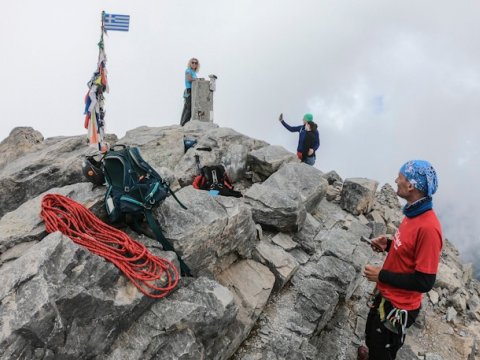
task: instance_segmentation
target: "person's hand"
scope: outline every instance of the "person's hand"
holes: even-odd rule
[[[367,264],[364,269],[364,273],[363,274],[369,281],[374,282],[378,282],[379,280],[379,274],[381,270],[381,267],[377,267],[369,264]]]
[[[384,236],[380,236],[371,240],[371,246],[374,251],[379,252],[383,252],[386,250],[387,246],[387,238]]]
[[[308,151],[308,156],[312,156],[314,152],[314,151],[311,147]]]
[[[282,122],[283,120],[283,113],[281,113],[279,117],[279,121]]]

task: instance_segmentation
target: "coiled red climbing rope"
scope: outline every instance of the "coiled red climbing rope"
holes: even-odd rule
[[[121,231],[104,223],[82,205],[67,197],[57,194],[46,194],[42,200],[42,209],[40,215],[45,223],[47,232],[60,231],[76,243],[85,247],[92,252],[105,258],[119,268],[144,295],[154,298],[162,298],[175,288],[178,282],[178,271],[170,261],[157,257],[150,253],[144,245],[132,239]]]

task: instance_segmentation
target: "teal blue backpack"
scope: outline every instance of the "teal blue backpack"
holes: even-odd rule
[[[105,207],[109,218],[112,223],[123,222],[128,214],[134,222],[135,230],[140,231],[139,222],[145,217],[156,238],[162,245],[165,251],[175,251],[174,247],[166,240],[157,221],[151,212],[160,205],[168,196],[172,195],[182,208],[187,209],[178,199],[170,188],[168,182],[162,179],[160,175],[143,159],[138,148],[121,145],[117,145],[106,153],[103,159],[103,167],[107,188],[105,196]],[[177,252],[182,275],[191,276],[189,269]]]

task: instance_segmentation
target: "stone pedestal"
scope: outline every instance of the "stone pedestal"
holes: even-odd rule
[[[208,122],[213,122],[213,96],[214,92],[210,90],[210,81],[206,80],[199,79],[192,82],[192,115],[191,119],[196,120]]]

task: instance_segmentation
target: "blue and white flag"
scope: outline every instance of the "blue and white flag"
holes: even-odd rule
[[[129,21],[130,17],[129,15],[109,14],[105,13],[104,16],[104,29],[106,30],[119,31],[128,31],[129,29]]]

